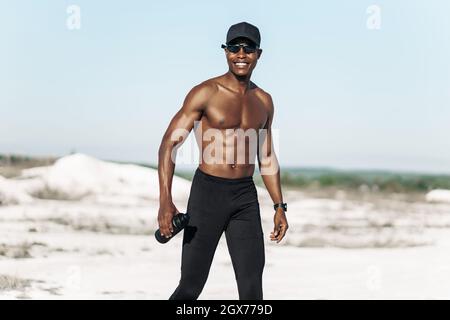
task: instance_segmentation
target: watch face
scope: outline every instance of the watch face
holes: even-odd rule
[[[274,205],[274,209],[277,210],[279,206],[280,207],[283,208],[284,211],[287,211],[287,203],[279,203]]]

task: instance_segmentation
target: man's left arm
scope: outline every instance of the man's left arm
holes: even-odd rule
[[[258,162],[262,179],[272,199],[274,204],[284,203],[281,188],[279,164],[273,146],[271,125],[273,120],[274,112],[274,108],[272,98],[267,93],[267,97],[265,104],[268,114],[268,119],[264,128],[260,134],[258,141]],[[278,244],[284,237],[289,227],[283,207],[278,207],[274,214],[274,229],[270,236],[271,241],[277,241]]]

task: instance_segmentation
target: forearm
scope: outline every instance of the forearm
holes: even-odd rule
[[[265,185],[272,199],[274,204],[277,203],[282,203],[283,201],[282,191],[281,190],[280,177],[279,170],[276,174],[272,175],[262,175],[262,178]]]
[[[274,203],[282,203],[283,201],[280,178],[280,172],[278,162],[276,157],[273,153],[260,163],[260,170],[262,179]]]
[[[171,191],[172,187],[172,182],[175,168],[175,164],[172,160],[172,151],[174,147],[173,144],[163,141],[161,144],[158,155],[159,156],[158,165],[158,170],[160,193],[160,203],[165,202],[172,202],[172,195]]]

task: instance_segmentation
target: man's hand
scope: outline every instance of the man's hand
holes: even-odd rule
[[[283,209],[279,207],[276,212],[274,216],[274,230],[275,231],[271,232],[270,237],[271,241],[277,241],[278,244],[284,237],[288,229],[288,223]]]
[[[169,202],[161,204],[160,205],[160,206],[158,214],[158,220],[161,236],[168,238],[172,237],[173,229],[172,220],[175,215],[179,213],[178,209],[177,209],[173,203],[174,202]]]

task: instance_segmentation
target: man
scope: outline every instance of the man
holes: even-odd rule
[[[228,72],[220,76],[210,79],[194,87],[187,95],[182,107],[171,121],[162,141],[159,151],[160,206],[158,216],[161,235],[168,238],[173,231],[171,220],[179,212],[171,200],[171,187],[175,164],[176,149],[181,145],[189,132],[195,127],[196,138],[200,149],[209,152],[200,152],[200,164],[195,173],[192,183],[187,210],[190,215],[190,221],[184,230],[182,254],[181,278],[178,286],[171,296],[172,300],[193,300],[198,298],[206,282],[215,251],[219,240],[224,230],[238,286],[239,299],[263,300],[262,277],[265,260],[263,234],[257,192],[252,178],[255,167],[254,161],[256,153],[263,181],[274,203],[274,229],[270,236],[270,240],[279,243],[285,236],[288,226],[285,214],[286,206],[283,202],[277,158],[273,150],[271,127],[274,111],[272,100],[270,95],[250,81],[251,75],[262,53],[260,47],[260,34],[258,28],[245,22],[232,25],[227,34],[226,45],[223,45],[229,68]],[[257,135],[258,147],[253,143],[247,133],[253,130],[265,133]],[[216,147],[211,153],[211,147],[214,143]],[[199,134],[199,126],[204,134]]]

